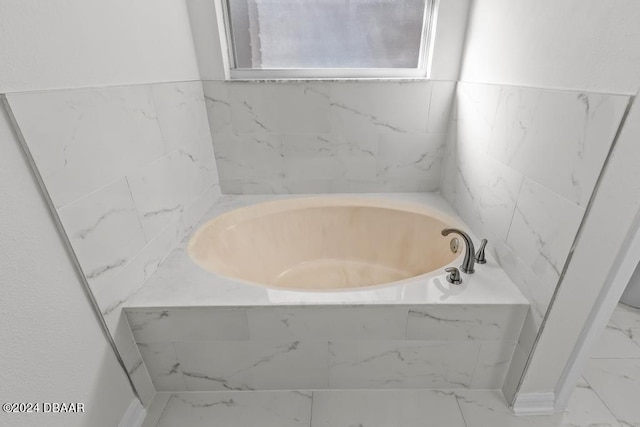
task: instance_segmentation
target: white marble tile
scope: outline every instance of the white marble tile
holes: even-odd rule
[[[446,133],[449,122],[451,110],[456,90],[456,82],[452,81],[433,81],[429,108],[427,130],[429,133],[440,134]]]
[[[115,311],[109,316],[105,316],[105,321],[110,332],[119,354],[123,354],[131,348],[135,343],[130,327],[123,310]]]
[[[235,82],[227,87],[228,98],[231,105],[233,131],[239,134],[252,133],[325,133],[330,131],[331,127],[329,119],[329,100],[330,86],[327,82],[303,83],[239,83]]]
[[[84,273],[90,283],[107,279],[114,276],[126,266],[131,260],[146,244],[137,212],[125,179],[121,179],[68,205],[58,211],[60,218]]]
[[[333,131],[348,136],[352,133],[365,134],[371,134],[390,133],[394,134],[417,133],[427,133],[428,113],[432,86],[431,82],[387,83],[383,84],[377,83],[355,82],[357,83],[337,83],[332,86],[331,95],[331,115]]]
[[[469,223],[478,222],[481,226],[497,236],[500,240],[506,240],[518,196],[523,179],[523,175],[495,160],[474,147],[471,141],[458,140],[453,151],[456,169],[454,193],[451,197],[455,208],[462,218]]]
[[[366,135],[352,136],[348,138],[341,135],[329,134],[304,135],[298,134],[284,134],[283,141],[284,172],[288,183],[295,183],[301,180],[344,180],[353,179],[372,180],[376,178],[377,166],[378,144],[376,139]]]
[[[314,391],[311,427],[344,427],[351,426],[384,427],[415,427],[419,426],[430,427],[465,427],[464,421],[454,397],[437,391],[425,390],[334,390],[330,391]]]
[[[457,341],[468,340],[497,340],[515,342],[519,335],[527,310],[527,306],[438,306],[426,307],[413,307],[409,309],[406,338],[410,340]]]
[[[459,82],[456,88],[456,124],[457,138],[467,144],[472,144],[473,148],[482,152],[487,152],[491,139],[492,130],[494,125],[496,114],[502,91],[502,86],[478,84]]]
[[[219,172],[222,180],[226,181],[233,180],[243,180],[243,182],[249,182],[253,180],[266,180],[284,177],[284,163],[282,149],[282,136],[278,134],[245,135],[225,133],[221,133],[214,137],[214,150]]]
[[[536,325],[536,332],[545,315],[557,284],[557,281],[545,282],[531,270],[532,267],[530,263],[523,260],[514,250],[504,243],[496,239],[490,239],[489,250],[493,254],[500,265],[509,276],[513,282],[529,300],[534,322]]]
[[[128,86],[97,89],[67,90],[6,95],[9,103],[55,206],[59,208],[115,180],[162,155],[164,151],[163,142],[150,86]]]
[[[586,389],[577,389],[568,406],[568,412],[545,416],[533,416],[519,417],[514,415],[508,407],[503,397],[499,391],[456,390],[455,395],[466,423],[467,427],[537,427],[584,426],[619,427],[616,420],[592,390]]]
[[[155,394],[155,389],[150,376],[143,361],[137,346],[132,346],[122,357],[124,365],[131,380],[142,403],[145,407],[150,404]]]
[[[560,276],[584,213],[583,209],[572,202],[556,194],[537,183],[525,178],[520,193],[506,243],[527,263],[531,266],[531,270],[542,279],[543,283],[555,284]]]
[[[251,309],[247,310],[251,339],[266,340],[301,340],[305,339],[324,340],[356,339],[361,340],[398,340],[404,338],[407,321],[407,310],[402,308],[386,308],[382,307],[360,308],[351,307],[345,308],[275,308]]]
[[[168,392],[157,392],[154,396],[152,401],[146,409],[147,413],[141,427],[156,427],[163,412],[165,408],[167,403],[172,395],[172,393]]]
[[[162,308],[150,310],[127,310],[127,317],[136,342],[142,343],[189,341],[244,340],[249,339],[249,329],[245,310],[235,309],[228,309],[211,307],[207,309],[182,309]]]
[[[330,341],[329,346],[329,388],[466,388],[470,385],[479,350],[480,344],[472,342],[397,341]]]
[[[161,262],[168,254],[178,241],[180,236],[178,226],[178,222],[174,222],[146,245],[125,265],[115,274],[108,277],[102,277],[89,283],[104,317],[111,318],[119,312],[122,304],[141,288],[149,277],[154,273]]]
[[[172,342],[155,342],[157,343],[137,344],[142,358],[156,390],[159,391],[185,391],[186,387],[174,347]]]
[[[437,190],[442,172],[442,159],[445,140],[445,134],[409,134],[393,135],[381,134],[379,139],[377,178],[391,182],[406,180],[426,182],[431,191]]]
[[[132,195],[140,215],[142,225],[148,240],[152,239],[168,224],[180,217],[187,205],[217,181],[217,175],[212,146],[208,142],[200,140],[188,143],[127,176]]]
[[[217,133],[232,133],[231,105],[228,94],[228,83],[221,81],[202,81],[207,112],[212,139],[215,140]]]
[[[327,341],[294,341],[285,343],[264,340],[260,341],[231,341],[175,343],[176,349],[188,391],[245,390],[257,389],[264,390],[293,389],[307,389],[326,388],[328,384],[327,349]]]
[[[204,144],[211,144],[211,138],[202,84],[198,81],[191,82],[163,83],[152,85],[153,97],[166,152],[172,151],[186,145],[196,142],[200,142]]]
[[[630,339],[626,332],[611,321],[606,327],[598,341],[595,343],[590,356],[593,359],[614,359],[635,358],[640,359],[640,346]]]
[[[622,330],[627,336],[630,339],[640,346],[640,309],[635,308],[622,304],[618,304],[618,305],[612,316],[612,322]]]
[[[531,347],[525,347],[519,341],[515,347],[501,390],[503,399],[505,398],[512,402],[525,369],[531,351]]]
[[[311,420],[311,413],[312,397],[311,392],[288,391],[284,392],[269,391],[271,392],[219,392],[197,393],[176,393],[171,396],[156,427],[173,427],[177,426],[200,427],[218,426],[233,427],[309,427]]]
[[[515,348],[516,342],[497,341],[493,342],[482,342],[470,387],[473,389],[501,389],[508,371]]]
[[[581,206],[586,206],[627,104],[628,97],[600,94],[512,87],[503,87],[492,134],[490,150],[491,155]]]
[[[631,426],[636,427],[640,426],[640,412],[638,408],[638,396],[640,396],[640,359],[590,359],[587,364],[583,376],[592,388],[622,425],[626,427]]]

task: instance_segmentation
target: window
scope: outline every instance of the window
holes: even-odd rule
[[[427,73],[428,41],[431,28],[433,0],[226,0],[225,17],[232,78],[247,79],[271,78],[392,77],[425,77]]]

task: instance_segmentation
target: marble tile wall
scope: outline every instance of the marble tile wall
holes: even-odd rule
[[[445,81],[415,82],[235,82],[203,81],[222,192],[230,194],[435,191],[438,187],[441,173],[441,162],[455,82]]]
[[[510,277],[530,301],[532,309],[527,318],[515,353],[513,370],[515,383],[509,379],[511,390],[517,385],[518,369],[523,368],[567,259],[597,180],[629,100],[628,96],[458,82],[450,124],[440,191],[477,235],[488,237],[490,250]]]
[[[8,104],[52,201],[86,278],[141,397],[145,400],[155,392],[121,310],[122,303],[138,290],[172,249],[210,207],[220,194],[202,86],[200,81],[119,87],[8,94]]]
[[[184,391],[388,388],[461,388],[496,389],[501,387],[527,310],[525,305],[485,305],[469,306],[448,305],[411,307],[313,307],[189,308],[125,309],[134,336],[156,389],[160,391]]]

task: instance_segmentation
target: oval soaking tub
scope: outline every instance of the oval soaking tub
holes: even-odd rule
[[[457,225],[457,221],[424,206],[369,199],[337,197],[312,197],[291,199],[262,203],[230,211],[207,222],[194,233],[188,245],[188,254],[201,268],[232,278],[272,288],[306,291],[335,291],[389,284],[416,276],[443,274],[443,268],[462,256],[464,249],[463,244],[457,254],[452,252],[449,243],[453,236],[443,237],[440,230]]]

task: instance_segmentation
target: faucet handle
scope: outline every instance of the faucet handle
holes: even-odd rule
[[[449,282],[455,285],[458,285],[462,283],[462,280],[460,272],[457,267],[449,267],[444,270],[449,273],[446,278],[448,282]]]
[[[488,242],[488,240],[486,239],[482,239],[481,244],[479,249],[475,255],[475,261],[479,264],[484,264],[487,262],[485,256],[485,248]]]

